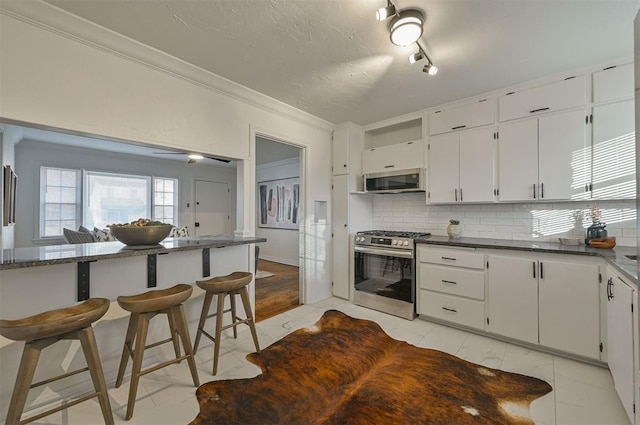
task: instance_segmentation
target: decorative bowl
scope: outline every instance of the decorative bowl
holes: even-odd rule
[[[157,244],[168,236],[173,226],[169,224],[164,225],[140,226],[139,227],[113,226],[110,228],[111,232],[115,238],[126,245],[153,245]]]
[[[561,237],[563,238],[558,238],[560,243],[564,245],[568,245],[575,246],[579,245],[584,242],[583,241],[583,240],[579,238],[565,237]]]
[[[614,237],[607,237],[605,238],[595,238],[590,240],[588,245],[595,248],[610,249],[616,246],[616,238]]]

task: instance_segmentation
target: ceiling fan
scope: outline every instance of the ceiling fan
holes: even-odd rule
[[[196,163],[201,159],[206,158],[226,163],[230,163],[230,160],[211,156],[186,152],[154,152],[153,155],[187,155],[189,159],[188,162],[189,164]]]

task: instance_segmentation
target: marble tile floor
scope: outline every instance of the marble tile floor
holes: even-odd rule
[[[606,369],[528,349],[418,319],[409,321],[357,306],[345,300],[331,298],[311,305],[303,305],[257,324],[261,347],[266,347],[292,331],[313,324],[328,309],[338,309],[352,316],[377,321],[390,336],[418,346],[444,351],[470,361],[490,367],[533,376],[546,380],[555,390],[531,404],[529,414],[536,424],[616,425],[628,424],[623,408],[615,392],[611,375]],[[107,377],[109,392],[115,423],[132,425],[187,424],[198,414],[198,407],[187,365],[183,363],[168,367],[147,375],[141,379],[133,419],[124,421],[128,388],[128,377],[119,389],[113,388],[113,382]],[[248,328],[242,327],[237,340],[230,338],[223,339],[218,376],[213,377],[211,373],[213,349],[211,345],[201,347],[196,356],[201,383],[216,379],[233,379],[253,377],[260,373],[258,368],[246,361],[245,356],[254,349]],[[86,425],[103,423],[98,404],[94,399],[40,420],[36,424]],[[171,356],[171,348],[167,345],[167,359]]]

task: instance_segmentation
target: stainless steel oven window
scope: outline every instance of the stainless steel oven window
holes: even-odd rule
[[[395,255],[390,255],[389,250],[380,250],[384,253],[375,253],[375,249],[368,248],[366,252],[356,251],[354,261],[354,282],[356,290],[366,292],[371,294],[412,303],[415,299],[413,255],[411,251],[400,251]]]

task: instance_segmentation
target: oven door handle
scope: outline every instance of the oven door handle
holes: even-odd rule
[[[413,250],[397,250],[389,249],[371,248],[359,246],[354,247],[355,252],[368,253],[366,254],[382,255],[413,259]]]

